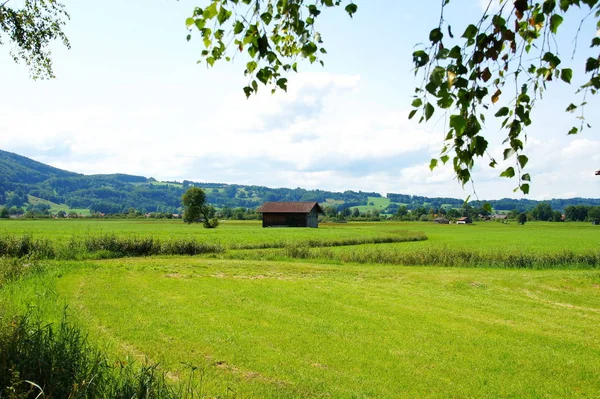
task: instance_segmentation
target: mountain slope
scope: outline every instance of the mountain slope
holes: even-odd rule
[[[440,208],[460,208],[463,204],[463,199],[418,196],[401,194],[388,194],[385,199],[379,193],[356,191],[334,192],[319,190],[294,189],[215,183],[199,183],[185,180],[181,182],[159,182],[152,178],[123,174],[85,175],[59,169],[20,155],[0,150],[0,205],[15,206],[37,205],[30,198],[37,198],[67,209],[88,209],[92,212],[111,213],[127,212],[131,208],[144,212],[178,213],[181,208],[181,198],[186,189],[192,186],[202,187],[207,195],[207,202],[219,208],[243,208],[256,209],[263,201],[316,201],[339,210],[358,207],[361,211],[376,210],[386,213],[395,213],[402,204],[411,210],[424,207],[424,212],[435,211]],[[496,210],[528,210],[536,206],[538,201],[526,199],[506,199],[487,201]],[[571,198],[547,200],[553,209],[561,210],[570,205],[600,205],[600,199]],[[481,207],[484,201],[471,201],[470,206]]]
[[[13,184],[34,184],[42,182],[50,178],[57,177],[71,177],[78,176],[79,174],[59,169],[17,154],[0,150],[0,183],[3,182]]]

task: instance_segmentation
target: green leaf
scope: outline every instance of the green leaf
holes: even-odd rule
[[[524,155],[519,155],[517,158],[519,164],[521,168],[524,168],[528,161],[528,157]]]
[[[229,11],[223,7],[221,7],[218,14],[217,19],[220,25],[221,24],[222,25],[224,23],[231,17],[232,13],[233,12]]]
[[[444,155],[440,157],[440,159],[445,165],[449,159],[449,156],[448,155]]]
[[[551,18],[550,19],[550,28],[552,32],[552,33],[556,34],[557,32],[558,27],[562,24],[563,20],[563,17],[558,14],[553,14]]]
[[[561,72],[561,78],[564,82],[569,83],[571,83],[572,76],[573,74],[572,70],[568,68],[564,68]]]
[[[425,107],[425,120],[427,121],[430,119],[434,112],[434,107],[429,103],[427,103]]]
[[[505,116],[509,114],[509,108],[507,107],[502,107],[495,115],[495,117],[501,117]]]
[[[431,30],[429,35],[429,39],[433,44],[437,43],[441,41],[443,37],[443,34],[440,28],[436,28],[432,30]]]
[[[253,91],[253,89],[251,87],[247,86],[243,88],[245,94],[247,98],[249,98]]]
[[[413,118],[415,115],[417,111],[417,109],[413,109],[415,110],[412,110],[409,114],[408,118],[409,120]]]
[[[457,136],[461,136],[464,133],[467,123],[466,119],[461,115],[451,115],[449,124],[451,128],[455,130]]]
[[[244,28],[244,24],[242,22],[238,21],[236,21],[234,28],[234,34],[236,34],[236,35],[242,32]]]
[[[254,61],[251,61],[247,63],[247,67],[248,73],[252,73],[257,68],[258,64]]]
[[[525,194],[529,194],[530,188],[529,184],[523,184],[520,186],[520,190]]]
[[[429,167],[432,172],[433,170],[437,165],[438,163],[438,160],[436,159],[431,159]]]
[[[567,109],[564,111],[568,112],[572,112],[576,110],[577,108],[577,106],[572,103],[566,108]]]
[[[468,26],[462,36],[464,38],[469,39],[473,39],[477,33],[478,31],[477,27],[474,25],[472,24]]]
[[[205,9],[204,10],[203,15],[204,19],[211,19],[218,15],[217,4],[218,3],[213,2],[212,4]]]
[[[188,28],[193,25],[195,24],[195,19],[193,18],[187,18],[186,21],[186,27]]]
[[[503,155],[505,161],[507,159],[510,158],[513,154],[514,156],[515,150],[511,148],[508,148],[504,150]]]
[[[429,62],[430,58],[428,54],[424,51],[422,50],[418,50],[413,53],[413,61],[415,65],[417,68],[421,67],[425,65]]]
[[[356,4],[350,3],[352,4],[348,4],[345,8],[345,10],[349,15],[352,19],[354,13],[356,13],[358,8]]]
[[[272,17],[271,13],[266,12],[261,15],[261,20],[267,25],[269,25],[272,20],[273,17]]]
[[[420,98],[415,98],[412,103],[411,105],[416,108],[418,108],[422,106],[422,99]]]
[[[568,135],[570,135],[577,134],[578,132],[578,128],[576,127],[574,127],[569,130]]]
[[[523,174],[521,179],[524,181],[531,181],[530,175],[527,173],[525,174]]]
[[[287,91],[287,79],[285,78],[279,78],[276,83],[278,87],[279,87],[285,91]]]
[[[499,175],[502,177],[504,177],[511,178],[515,176],[515,172],[513,167],[509,167]]]
[[[484,203],[483,208],[485,210],[491,213],[492,212],[492,208],[491,204],[488,203]]]

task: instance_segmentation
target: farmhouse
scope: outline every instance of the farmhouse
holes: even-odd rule
[[[448,224],[450,223],[449,219],[443,217],[439,217],[434,219],[434,223],[441,224]]]
[[[470,224],[472,223],[472,219],[469,217],[462,217],[458,219],[457,219],[456,223],[459,224]]]
[[[324,213],[318,202],[267,202],[257,209],[257,212],[262,213],[263,227],[305,227],[318,228],[318,215]]]

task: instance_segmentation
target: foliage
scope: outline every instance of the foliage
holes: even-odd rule
[[[556,41],[561,23],[582,7],[597,19],[597,28],[600,29],[600,7],[597,0],[545,0],[541,2],[530,0],[500,0],[498,10],[493,9],[491,0],[480,20],[468,26],[459,38],[455,38],[451,26],[444,18],[444,12],[451,0],[442,1],[442,9],[439,25],[429,33],[429,46],[414,52],[415,73],[423,73],[423,85],[417,89],[410,117],[421,114],[420,122],[430,120],[437,108],[445,111],[449,122],[445,145],[439,158],[432,159],[430,167],[435,168],[440,161],[445,164],[451,159],[457,178],[463,185],[471,179],[471,172],[477,158],[488,155],[491,167],[497,166],[497,161],[488,154],[488,139],[485,135],[485,111],[491,106],[497,107],[494,115],[506,130],[504,159],[514,158],[514,165],[501,172],[500,176],[518,179],[518,188],[526,195],[529,191],[530,174],[523,172],[529,158],[523,153],[526,141],[526,128],[532,123],[531,111],[551,81],[563,81],[569,84],[574,76],[571,68],[562,68]],[[583,94],[581,105],[565,104],[566,112],[573,112],[584,106],[586,93],[596,94],[600,86],[600,58],[594,47],[600,46],[600,38],[592,37],[584,70],[590,79],[576,91]],[[585,124],[581,108],[581,125],[573,128],[567,134],[574,134],[583,130]]]
[[[518,219],[519,224],[524,225],[527,221],[527,214],[523,212],[519,214]]]
[[[423,85],[417,88],[409,118],[421,113],[420,122],[429,121],[437,108],[449,113],[446,143],[439,158],[431,159],[431,169],[451,159],[457,178],[463,185],[471,179],[472,169],[478,157],[490,156],[490,167],[496,167],[497,161],[487,153],[488,141],[484,133],[485,111],[491,106],[499,105],[495,115],[507,130],[503,159],[514,158],[514,165],[501,172],[500,176],[518,179],[518,189],[527,195],[531,178],[524,170],[529,158],[524,154],[527,127],[532,123],[530,113],[550,81],[561,80],[569,84],[573,78],[573,69],[561,67],[556,41],[561,23],[567,18],[574,18],[574,9],[584,7],[598,20],[597,25],[600,30],[600,8],[597,0],[545,0],[541,3],[530,0],[500,0],[498,10],[493,9],[491,0],[481,18],[468,26],[460,38],[455,38],[451,26],[444,18],[444,12],[451,0],[444,0],[442,4],[439,25],[429,33],[429,45],[414,52],[415,73],[423,73]],[[239,52],[247,52],[251,59],[246,65],[244,73],[249,76],[249,85],[243,88],[246,96],[256,93],[260,84],[287,90],[286,72],[297,71],[297,58],[323,63],[319,56],[326,53],[321,36],[315,28],[316,19],[324,9],[345,5],[345,10],[351,17],[358,9],[356,5],[339,0],[297,1],[251,0],[211,0],[206,8],[197,7],[185,23],[190,31],[187,37],[191,41],[193,31],[198,31],[205,46],[200,55],[210,67],[223,58],[228,62]],[[590,79],[577,90],[583,94],[581,105],[565,104],[568,113],[584,107],[587,93],[595,94],[600,87],[600,58],[593,48],[600,45],[600,38],[592,37],[590,55],[585,62],[585,72]],[[585,127],[582,109],[580,127],[574,127],[567,133],[576,134]],[[514,94],[506,100],[503,91],[511,90],[514,84]]]
[[[50,45],[55,40],[61,41],[68,49],[71,45],[62,29],[69,17],[62,4],[55,0],[26,0],[18,3],[22,6],[14,9],[10,0],[0,2],[0,45],[7,43],[14,45],[11,53],[15,62],[23,61],[29,67],[32,78],[54,78],[53,72]]]
[[[218,220],[215,216],[215,209],[207,204],[206,200],[206,196],[203,190],[198,187],[191,187],[182,195],[182,203],[184,207],[184,221],[190,224],[195,222],[202,221],[205,228],[215,228],[219,225]]]
[[[539,221],[551,221],[553,218],[553,211],[550,205],[544,202],[541,202],[531,211],[534,218]]]
[[[190,32],[186,39],[191,40],[193,31],[197,31],[201,36],[204,47],[201,53],[202,59],[210,66],[223,59],[230,62],[238,52],[247,52],[251,59],[247,64],[244,72],[249,78],[249,84],[243,89],[247,97],[258,91],[259,83],[272,87],[273,92],[278,88],[287,90],[287,72],[297,71],[297,58],[307,59],[311,63],[319,62],[323,65],[320,55],[326,54],[321,35],[315,28],[316,21],[324,9],[342,6],[351,17],[357,10],[357,6],[352,1],[332,0],[318,0],[306,5],[304,1],[256,0],[211,0],[205,8],[196,7],[191,17],[187,18],[186,25]]]

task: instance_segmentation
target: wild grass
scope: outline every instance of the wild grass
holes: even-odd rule
[[[0,325],[0,398],[42,398],[154,398],[158,399],[193,398],[193,390],[198,389],[197,384],[191,380],[186,383],[175,384],[168,380],[167,373],[155,365],[138,364],[128,358],[123,361],[109,361],[107,356],[90,343],[86,334],[77,326],[69,321],[65,312],[61,320],[56,324],[45,322],[40,315],[31,311],[21,316],[12,318],[10,324]]]
[[[275,249],[255,251],[228,251],[220,256],[225,259],[272,260],[310,259],[315,262],[338,263],[381,264],[412,266],[476,267],[541,269],[554,268],[573,269],[571,268],[592,269],[600,267],[600,250],[594,251],[586,251],[560,250],[556,252],[534,252],[495,250],[479,251],[467,248],[456,248],[452,247],[440,248],[421,248],[411,251],[399,250],[397,246],[384,245],[370,246],[352,246],[340,248],[312,248],[308,245],[298,244],[291,244],[280,250]]]
[[[0,256],[19,258],[28,257],[39,259],[54,259],[65,260],[99,258],[110,258],[161,255],[197,255],[209,253],[218,253],[224,250],[219,244],[201,242],[191,238],[184,238],[162,241],[151,236],[121,236],[114,234],[95,235],[82,237],[74,236],[66,242],[55,242],[42,238],[35,238],[29,234],[21,235],[9,235],[0,236]]]

